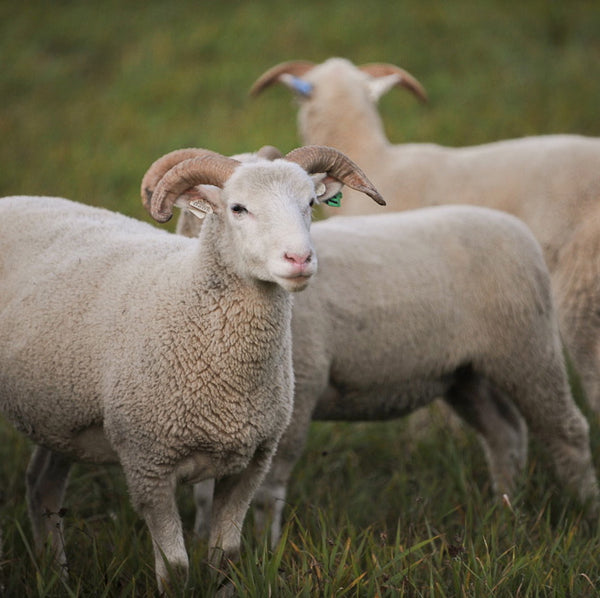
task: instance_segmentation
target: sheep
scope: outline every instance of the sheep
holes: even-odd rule
[[[357,421],[384,420],[409,414],[440,396],[477,431],[485,452],[496,493],[511,495],[527,459],[527,426],[548,450],[554,461],[560,481],[596,514],[598,493],[589,447],[588,424],[571,398],[547,269],[538,243],[521,220],[502,212],[476,206],[440,206],[376,216],[334,217],[313,224],[312,235],[319,258],[319,272],[308,289],[294,299],[292,323],[293,361],[296,382],[293,417],[281,440],[271,468],[254,499],[256,528],[263,531],[271,520],[271,546],[279,542],[287,484],[294,466],[301,454],[311,419]],[[208,534],[212,486],[209,479],[193,488],[197,507],[195,529],[199,537]],[[183,210],[178,223],[194,218]]]
[[[300,104],[298,119],[299,132],[305,143],[322,143],[339,149],[358,162],[385,198],[391,210],[401,210],[446,203],[477,204],[506,211],[524,220],[541,244],[550,273],[563,341],[578,373],[589,404],[596,413],[600,413],[600,266],[597,258],[600,248],[600,139],[573,135],[548,135],[501,141],[472,147],[451,148],[429,143],[391,144],[386,136],[376,104],[380,96],[395,86],[404,86],[422,100],[428,98],[422,85],[409,73],[391,64],[372,64],[356,67],[346,59],[332,58],[320,64],[298,61],[279,64],[260,76],[252,86],[251,93],[255,95],[277,81],[297,91]],[[347,202],[336,213],[346,215],[370,213],[369,207]]]
[[[156,161],[142,181],[142,198],[153,219],[166,223],[177,204],[206,215],[200,238],[188,239],[122,215],[59,198],[21,196],[0,199],[0,408],[5,417],[36,444],[26,475],[28,508],[37,549],[49,538],[58,563],[65,566],[60,511],[72,460],[119,463],[124,472],[131,502],[146,523],[152,538],[158,589],[186,585],[189,564],[174,493],[176,482],[217,478],[211,518],[210,562],[215,566],[239,553],[241,527],[250,499],[262,479],[292,411],[293,380],[290,329],[292,292],[303,290],[318,268],[309,230],[312,206],[317,192],[323,199],[345,185],[359,187],[381,204],[383,200],[354,163],[332,148],[298,148],[277,162],[245,164],[203,149],[178,150]],[[155,170],[170,162],[173,167],[153,186]]]

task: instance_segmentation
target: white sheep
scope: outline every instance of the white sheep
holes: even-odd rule
[[[214,565],[239,553],[241,527],[250,499],[263,478],[292,410],[293,380],[290,331],[291,299],[288,292],[304,289],[317,267],[309,230],[315,191],[324,198],[345,184],[359,186],[379,203],[383,201],[358,168],[335,149],[301,148],[274,162],[247,164],[204,150],[181,150],[160,159],[143,178],[143,198],[152,216],[162,223],[170,218],[175,202],[207,215],[199,240],[181,237],[118,214],[57,198],[39,197],[12,197],[0,199],[0,405],[3,415],[37,444],[27,471],[28,508],[38,550],[49,535],[58,561],[65,564],[60,511],[72,459],[121,463],[132,503],[144,519],[152,536],[158,585],[179,584],[187,579],[188,561],[174,493],[176,482],[216,478],[210,535],[211,560]],[[161,168],[161,181],[153,185],[155,168]],[[163,165],[172,161],[173,165],[163,177]]]
[[[355,421],[384,420],[405,415],[441,396],[477,431],[485,450],[496,492],[511,494],[528,457],[526,423],[552,456],[560,479],[582,502],[592,501],[595,513],[598,492],[589,448],[588,425],[573,401],[567,379],[547,269],[538,244],[522,221],[501,212],[474,206],[443,206],[377,216],[339,217],[312,224],[312,235],[319,258],[319,272],[307,290],[294,299],[292,323],[293,361],[296,381],[294,412],[262,487],[255,496],[255,519],[262,530],[271,519],[271,544],[279,539],[287,484],[293,468],[302,453],[310,419]],[[195,486],[197,534],[206,535],[212,487],[209,481]],[[193,217],[183,210],[178,223]]]
[[[256,94],[275,82],[280,82],[295,90],[300,101],[298,117],[299,132],[305,143],[321,143],[338,148],[359,164],[385,198],[391,211],[448,203],[478,204],[509,212],[525,221],[541,244],[550,272],[563,340],[578,371],[590,406],[600,414],[600,264],[597,259],[600,242],[600,139],[571,135],[549,135],[510,140],[463,148],[450,148],[428,143],[391,144],[386,136],[376,105],[380,96],[396,85],[405,86],[422,99],[426,97],[422,86],[407,72],[393,65],[372,64],[357,67],[345,59],[333,58],[317,65],[306,61],[282,63],[267,71],[254,83],[251,92]],[[346,215],[371,213],[369,207],[348,201],[337,213]]]

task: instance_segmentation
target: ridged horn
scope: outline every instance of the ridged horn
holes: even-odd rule
[[[174,204],[178,197],[187,190],[201,184],[207,184],[222,187],[240,163],[236,160],[208,150],[196,150],[202,153],[177,162],[159,180],[149,198],[146,197],[145,188],[141,187],[144,204],[153,218],[159,222],[166,222],[171,218]]]
[[[185,148],[172,151],[156,160],[149,168],[142,179],[141,188],[142,201],[146,209],[150,212],[150,202],[155,189],[158,183],[167,172],[174,166],[179,163],[188,159],[208,155],[220,155],[212,151],[199,148]]]
[[[400,77],[397,85],[404,87],[410,91],[422,101],[427,103],[428,99],[425,89],[417,79],[407,71],[395,65],[386,63],[370,63],[357,67],[361,70],[374,77],[382,77],[395,74]]]
[[[257,95],[267,87],[276,82],[280,75],[285,74],[289,74],[297,77],[301,77],[315,66],[315,62],[305,61],[289,61],[275,65],[264,73],[255,81],[250,89],[249,94],[253,96]]]
[[[286,160],[297,163],[310,174],[314,173],[325,172],[349,187],[366,194],[381,206],[387,204],[361,169],[349,158],[341,152],[331,147],[311,145],[297,148],[288,153],[285,157]]]

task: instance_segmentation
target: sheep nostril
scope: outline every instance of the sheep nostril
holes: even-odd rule
[[[290,253],[286,252],[284,255],[285,260],[294,264],[303,265],[309,263],[312,259],[312,252],[308,252],[303,254]]]

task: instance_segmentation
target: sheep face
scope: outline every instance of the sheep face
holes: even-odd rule
[[[237,169],[221,190],[212,186],[211,194],[220,196],[214,210],[222,211],[227,221],[227,242],[235,245],[236,271],[242,276],[278,284],[288,291],[295,292],[304,289],[317,270],[317,261],[309,231],[313,205],[316,197],[314,180],[298,165],[280,160],[273,163],[268,162],[243,164]]]

